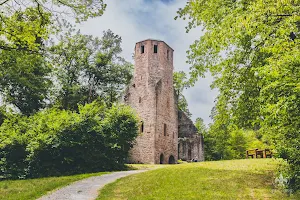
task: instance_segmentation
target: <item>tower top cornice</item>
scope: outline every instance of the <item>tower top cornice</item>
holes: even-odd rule
[[[149,38],[138,42],[136,42],[136,44],[148,41],[151,41],[162,42],[166,45],[173,51],[174,51],[174,49],[168,45],[165,41],[156,39]]]

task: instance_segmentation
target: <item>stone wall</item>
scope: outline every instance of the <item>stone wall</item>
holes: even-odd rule
[[[187,117],[185,113],[179,110],[178,113],[179,126],[178,128],[179,132],[178,147],[178,158],[182,160],[189,160],[196,159],[199,161],[204,161],[204,149],[203,136],[200,134],[198,134],[198,131],[191,120]]]

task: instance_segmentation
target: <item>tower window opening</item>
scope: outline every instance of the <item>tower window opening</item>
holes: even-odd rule
[[[157,53],[158,51],[158,45],[154,45],[154,53]]]
[[[142,45],[141,48],[141,54],[145,53],[144,52],[144,45]]]
[[[169,61],[169,50],[167,50],[167,58]]]
[[[141,101],[141,97],[139,97],[139,103],[141,103],[142,99]]]
[[[144,123],[145,122],[141,121],[140,130],[141,134],[142,133],[144,132]]]
[[[168,135],[167,134],[167,126],[168,125],[164,124],[164,136]]]

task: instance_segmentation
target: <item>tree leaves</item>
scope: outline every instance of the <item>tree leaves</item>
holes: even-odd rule
[[[298,84],[300,80],[299,64],[300,58],[299,38],[297,36],[300,31],[298,24],[300,20],[300,2],[292,0],[241,0],[237,1],[227,0],[195,0],[188,2],[184,8],[178,11],[178,17],[190,19],[187,28],[187,32],[195,26],[201,25],[205,34],[191,46],[188,56],[189,62],[193,65],[191,71],[194,78],[209,69],[214,78],[213,87],[219,88],[220,94],[217,100],[214,116],[214,124],[210,127],[224,139],[229,138],[230,132],[227,127],[231,124],[235,125],[239,128],[259,130],[273,137],[278,151],[282,151],[293,169],[294,183],[294,188],[299,189],[300,185],[299,174],[298,159],[293,152],[298,152],[293,138],[300,138],[299,127],[300,106],[298,101],[299,95]],[[225,142],[222,146],[230,144]]]

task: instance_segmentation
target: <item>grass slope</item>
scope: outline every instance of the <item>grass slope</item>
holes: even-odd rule
[[[126,199],[134,200],[137,199],[141,200],[154,199],[202,199],[223,199],[273,199],[300,199],[300,196],[293,196],[289,197],[273,187],[274,178],[274,172],[277,166],[277,161],[270,159],[252,159],[250,160],[236,160],[196,163],[175,165],[123,178],[115,182],[104,187],[100,192],[99,200],[110,200],[115,199],[119,200]]]
[[[107,172],[102,172],[98,173],[85,174],[69,176],[54,177],[34,179],[20,180],[10,180],[0,181],[0,200],[32,200],[42,196],[49,191],[56,189],[69,184],[76,181],[93,176],[97,176],[107,174]]]

